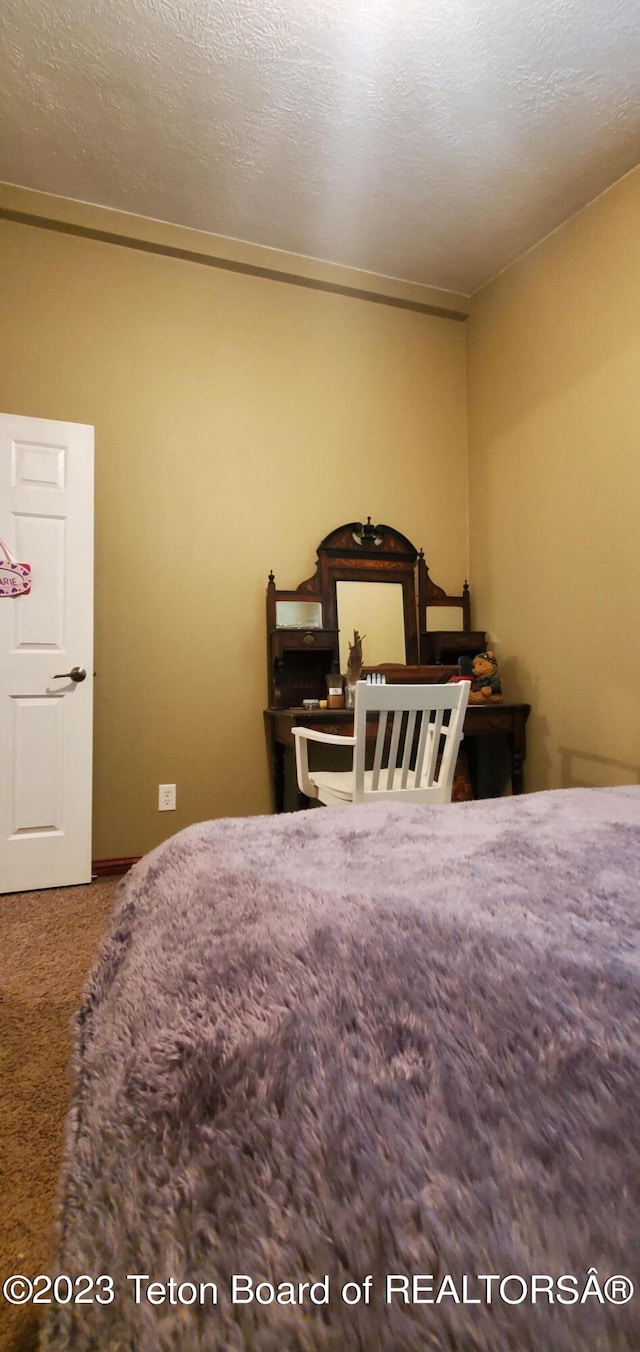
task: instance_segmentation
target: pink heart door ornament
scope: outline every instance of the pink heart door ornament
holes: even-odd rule
[[[0,597],[15,597],[29,593],[31,589],[31,565],[16,561],[6,544],[0,536]]]

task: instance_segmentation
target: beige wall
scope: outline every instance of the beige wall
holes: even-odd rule
[[[281,587],[293,587],[314,569],[316,543],[342,521],[370,516],[396,526],[425,551],[435,581],[459,591],[467,564],[465,358],[463,323],[239,274],[4,220],[0,225],[0,409],[96,425],[96,517],[95,858],[137,855],[192,820],[270,810],[262,711],[266,698],[264,594],[270,567]],[[158,815],[156,786],[161,782],[177,783],[178,812]]]
[[[640,778],[640,627],[638,620],[640,572],[640,171],[634,172],[477,294],[467,329],[468,347],[471,571],[476,618],[489,629],[502,663],[508,694],[531,701],[527,787],[532,788],[635,782]]]

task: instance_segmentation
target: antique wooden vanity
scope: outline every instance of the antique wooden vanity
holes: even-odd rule
[[[350,709],[304,707],[303,701],[325,702],[332,678],[345,670],[348,647],[355,627],[363,635],[364,671],[384,674],[387,680],[419,683],[447,681],[456,671],[459,656],[473,656],[486,648],[486,633],[471,628],[471,602],[467,582],[458,595],[449,595],[432,581],[424,557],[403,534],[386,525],[373,525],[369,517],[366,523],[348,522],[330,533],[318,546],[315,573],[292,590],[277,590],[274,574],[270,573],[267,590],[268,706],[264,715],[271,762],[275,811],[284,810],[286,750],[293,747],[293,727],[303,725],[346,734],[353,728]],[[498,735],[508,746],[512,793],[522,793],[526,748],[525,727],[530,705],[505,703],[469,706],[465,720],[465,740],[474,766],[473,738]]]

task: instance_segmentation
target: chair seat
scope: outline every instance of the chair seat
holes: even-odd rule
[[[321,799],[326,792],[334,800],[342,800],[345,804],[352,802],[353,790],[353,771],[344,772],[312,771],[309,776]],[[416,777],[414,771],[409,771],[405,785],[402,786],[402,769],[398,768],[394,771],[392,782],[388,785],[386,768],[380,772],[377,790],[381,793],[391,791],[398,791],[403,787],[407,790],[413,790],[421,786],[415,782]],[[364,771],[364,791],[373,792],[373,771]]]

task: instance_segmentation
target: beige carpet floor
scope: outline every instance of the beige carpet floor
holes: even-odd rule
[[[0,1287],[7,1276],[18,1272],[31,1278],[47,1270],[53,1257],[55,1204],[64,1124],[69,1096],[70,1022],[97,954],[119,879],[102,879],[85,886],[0,896]],[[10,1307],[0,1293],[0,1352],[33,1352],[37,1345],[39,1321],[34,1306]]]

